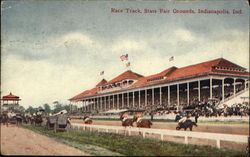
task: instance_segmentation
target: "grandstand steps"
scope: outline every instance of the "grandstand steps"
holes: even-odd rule
[[[250,103],[249,102],[249,88],[245,89],[247,90],[240,91],[240,92],[235,94],[235,96],[233,95],[229,97],[226,99],[225,100],[225,101],[220,103],[218,106],[219,108],[223,108],[223,104],[225,104],[230,107],[235,104],[246,102]]]

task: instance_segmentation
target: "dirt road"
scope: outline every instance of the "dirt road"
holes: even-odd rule
[[[1,154],[6,155],[53,155],[64,156],[68,155],[81,156],[89,156],[90,154],[84,152],[77,149],[55,141],[45,136],[41,135],[29,130],[11,125],[11,126],[7,127],[3,125],[1,125]]]

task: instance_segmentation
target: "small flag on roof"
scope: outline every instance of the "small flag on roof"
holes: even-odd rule
[[[169,62],[172,61],[174,61],[174,56],[173,56],[169,58]]]
[[[121,61],[128,60],[128,54],[126,54],[121,56],[120,57]]]
[[[99,73],[101,74],[99,75],[104,75],[104,71],[103,71]]]
[[[126,62],[126,67],[129,67],[130,66],[130,62],[128,62],[127,64]]]

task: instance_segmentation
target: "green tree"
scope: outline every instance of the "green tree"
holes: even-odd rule
[[[51,109],[50,105],[46,103],[46,104],[43,105],[45,112],[46,113],[48,114],[51,113]]]
[[[31,106],[29,106],[26,110],[26,112],[28,112],[32,114],[36,112],[36,109]]]

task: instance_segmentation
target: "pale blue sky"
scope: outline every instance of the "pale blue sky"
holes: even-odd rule
[[[101,79],[99,72],[105,71],[104,77],[109,80],[125,71],[125,64],[118,59],[120,55],[128,53],[132,70],[143,75],[151,75],[173,66],[181,67],[222,57],[247,68],[249,67],[249,4],[245,1],[234,0],[226,1],[138,1],[84,1],[78,0],[72,1],[8,1],[2,2],[1,9],[2,14],[1,18],[2,60],[2,95],[7,95],[10,91],[23,99],[21,105],[26,107],[30,105],[37,106],[57,100],[64,103],[68,103],[67,99],[87,89],[94,87]],[[111,8],[123,9],[127,8],[138,9],[174,9],[202,9],[217,10],[225,9],[230,11],[231,15],[201,14],[144,14],[111,13]],[[241,9],[244,14],[238,15],[232,14],[233,9]],[[175,56],[175,62],[168,62],[168,57]]]

